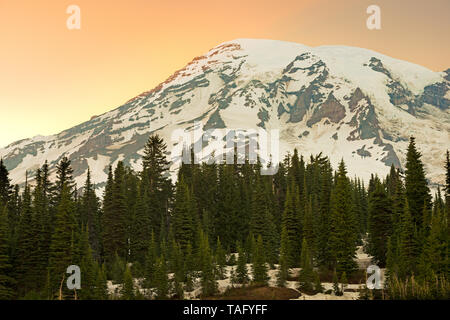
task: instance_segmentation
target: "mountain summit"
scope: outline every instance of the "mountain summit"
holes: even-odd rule
[[[404,161],[409,137],[413,135],[422,152],[428,178],[434,183],[444,183],[443,163],[445,150],[450,140],[450,68],[444,72],[434,72],[423,67],[364,49],[344,46],[330,46],[310,47],[296,43],[268,40],[238,39],[217,46],[204,55],[195,58],[183,68],[153,89],[134,98],[116,109],[55,135],[22,140],[0,149],[0,153],[15,184],[25,182],[25,170],[32,172],[48,160],[51,170],[64,155],[71,159],[77,184],[82,185],[89,165],[93,179],[100,188],[106,180],[108,166],[122,160],[136,170],[140,170],[140,159],[144,145],[150,133],[158,132],[170,146],[171,133],[176,129],[193,130],[193,122],[202,122],[204,129],[219,128],[244,129],[280,129],[280,157],[295,147],[305,156],[320,153],[330,156],[333,166],[343,157],[350,175],[358,174],[368,179],[370,173],[387,174],[392,163],[399,168]]]

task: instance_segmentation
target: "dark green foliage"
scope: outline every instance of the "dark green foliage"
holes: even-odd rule
[[[123,276],[123,283],[120,291],[121,299],[124,300],[134,300],[136,297],[136,288],[135,290],[132,274],[130,269],[127,265],[124,273]]]
[[[238,244],[237,248],[238,258],[237,265],[235,273],[235,282],[239,284],[246,284],[249,282],[249,278],[248,271],[246,263],[247,263],[247,260],[244,253],[242,248]]]
[[[416,148],[414,137],[411,137],[406,159],[405,183],[406,195],[413,224],[420,228],[423,222],[423,217],[424,207],[429,210],[431,207],[431,197],[427,182],[425,177],[425,173],[422,161],[421,160],[421,153]]]
[[[266,285],[268,281],[268,269],[266,263],[267,259],[266,259],[264,246],[263,241],[261,235],[259,235],[256,242],[256,246],[254,255],[252,259],[252,268],[253,282],[257,284],[261,284]]]
[[[307,241],[304,237],[302,244],[302,248],[300,261],[300,265],[301,269],[299,275],[299,290],[308,294],[314,293],[314,284],[315,278],[309,246]]]
[[[362,245],[380,267],[386,266],[386,298],[448,298],[449,261],[448,256],[448,224],[450,184],[450,164],[447,152],[445,193],[443,198],[439,188],[432,204],[420,156],[412,139],[408,151],[405,179],[402,171],[393,167],[383,181],[373,175],[366,190],[363,181],[356,177],[348,179],[343,161],[334,175],[328,158],[321,155],[311,156],[306,163],[297,150],[280,164],[278,173],[273,176],[260,176],[261,163],[251,164],[247,161],[233,164],[182,164],[173,194],[166,157],[167,149],[161,138],[153,134],[145,146],[142,172],[136,173],[119,161],[114,171],[110,168],[102,202],[95,196],[95,187],[89,170],[81,192],[77,193],[69,158],[63,158],[58,165],[55,183],[51,184],[48,163],[34,171],[33,187],[27,182],[22,192],[18,186],[12,187],[5,166],[0,162],[0,297],[35,299],[108,299],[107,278],[120,285],[123,299],[142,299],[142,295],[133,285],[132,276],[145,279],[141,284],[159,299],[182,299],[185,293],[197,288],[195,279],[199,278],[203,296],[209,297],[217,293],[217,280],[226,278],[225,265],[238,266],[232,272],[232,284],[249,284],[247,264],[252,263],[253,282],[267,286],[268,269],[278,263],[277,286],[285,286],[290,268],[300,266],[300,290],[311,294],[323,291],[318,271],[322,276],[336,269],[333,279],[335,294],[341,295],[348,277],[353,281],[357,265],[355,259],[356,247]],[[68,291],[65,285],[67,267],[73,264],[80,265],[82,272],[82,290]],[[168,273],[174,273],[169,282]]]
[[[164,255],[163,255],[157,259],[155,264],[155,268],[154,283],[156,291],[156,299],[160,299],[159,300],[168,298],[169,290],[169,281],[167,271],[167,264]]]
[[[15,280],[10,276],[12,267],[9,255],[8,238],[9,233],[7,216],[7,207],[3,204],[0,198],[0,300],[7,300],[12,299],[14,295],[13,287]]]
[[[63,184],[62,190],[57,212],[55,218],[55,225],[50,246],[48,269],[50,276],[50,290],[54,296],[58,292],[61,282],[66,276],[66,268],[71,265],[74,257],[75,249],[74,236],[76,232],[76,220],[74,214],[74,204],[71,198],[71,192],[70,188],[67,184]]]
[[[122,258],[127,259],[127,223],[126,225],[127,209],[125,195],[125,187],[124,182],[125,174],[125,170],[122,162],[119,162],[114,172],[114,179],[112,175],[112,170],[110,167],[107,184],[105,188],[102,220],[104,258],[108,262],[112,262],[116,253]]]
[[[336,179],[336,185],[332,193],[331,200],[330,225],[330,234],[329,243],[332,261],[338,272],[346,271],[349,275],[357,268],[355,260],[357,233],[352,201],[350,182],[346,175],[345,163],[341,161]]]
[[[391,235],[393,222],[392,215],[392,204],[387,195],[382,184],[376,176],[374,184],[375,184],[374,190],[369,196],[368,230],[369,232],[369,253],[374,257],[374,261],[381,267],[385,267],[386,261],[387,245],[388,239]]]

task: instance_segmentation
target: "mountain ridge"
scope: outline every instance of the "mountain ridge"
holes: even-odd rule
[[[445,147],[450,139],[450,118],[449,69],[443,72],[434,72],[424,67],[389,57],[367,49],[342,46],[328,46],[310,47],[299,44],[274,40],[237,39],[220,44],[204,55],[197,57],[154,88],[138,95],[117,108],[54,135],[20,140],[0,149],[1,154],[15,184],[25,181],[25,170],[32,172],[48,158],[51,170],[64,154],[72,160],[77,183],[81,187],[88,165],[99,188],[106,179],[106,167],[121,160],[137,170],[145,141],[151,132],[159,132],[169,143],[171,132],[176,129],[192,130],[194,120],[201,121],[205,129],[212,128],[245,129],[255,128],[280,129],[282,155],[296,147],[306,156],[323,151],[332,158],[332,163],[344,158],[352,174],[363,172],[363,176],[373,173],[384,174],[390,165],[401,166],[409,136],[414,135],[419,146],[423,146],[427,172],[433,184],[443,182],[443,171],[439,164],[443,163]]]

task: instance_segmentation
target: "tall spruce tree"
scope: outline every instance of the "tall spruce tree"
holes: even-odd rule
[[[408,201],[409,210],[412,218],[413,224],[417,225],[418,228],[421,228],[423,221],[423,217],[424,207],[429,210],[431,207],[431,197],[426,178],[423,164],[421,158],[421,153],[417,150],[414,137],[411,137],[407,152],[406,161],[405,181],[406,197]]]
[[[368,222],[369,230],[369,253],[374,257],[374,261],[381,267],[385,267],[386,261],[387,246],[388,240],[392,233],[392,204],[388,197],[380,180],[376,176],[375,181],[375,187],[373,191],[369,196],[369,224]]]
[[[269,279],[268,275],[268,271],[266,263],[266,259],[264,245],[261,235],[259,235],[256,241],[256,246],[254,255],[252,259],[252,267],[253,283],[259,284],[266,285]]]
[[[13,288],[15,281],[11,276],[12,272],[12,268],[11,261],[9,254],[9,228],[7,210],[7,206],[0,198],[0,300],[8,300],[14,298],[14,293]]]
[[[353,215],[351,189],[350,182],[346,175],[346,168],[343,160],[339,163],[339,168],[336,177],[336,185],[332,193],[331,198],[330,227],[330,232],[329,245],[333,263],[338,272],[346,271],[348,275],[355,271],[357,266],[355,261],[356,251],[356,237],[357,235],[355,217]]]
[[[71,266],[75,249],[73,240],[76,229],[76,222],[74,214],[74,204],[71,195],[71,188],[66,182],[62,188],[61,195],[55,219],[55,226],[50,246],[48,270],[50,277],[50,289],[53,295],[56,295],[59,289],[61,282],[65,279],[67,266]]]

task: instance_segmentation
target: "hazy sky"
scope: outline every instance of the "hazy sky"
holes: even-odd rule
[[[170,0],[38,0],[0,0],[0,147],[22,138],[56,133],[117,107],[129,99],[157,85],[196,56],[203,54],[220,43],[238,38],[260,38],[293,41],[311,46],[336,44],[369,48],[387,55],[419,64],[441,72],[449,67],[450,0],[274,0]],[[370,31],[366,28],[367,8],[371,3],[381,7],[381,30]],[[81,30],[67,30],[67,7],[74,4],[81,8]]]

